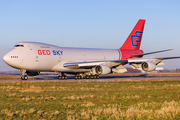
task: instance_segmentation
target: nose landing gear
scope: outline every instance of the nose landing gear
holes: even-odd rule
[[[21,80],[27,80],[28,78],[28,76],[26,75],[22,75],[21,78]]]
[[[21,80],[28,80],[28,75],[27,77],[26,69],[25,71],[24,69],[19,71],[22,73]]]

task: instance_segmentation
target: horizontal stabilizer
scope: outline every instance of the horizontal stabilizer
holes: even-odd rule
[[[163,52],[170,51],[174,49],[168,49],[166,50],[157,51],[153,52],[145,53],[141,54],[133,55],[133,57],[141,57],[145,55],[153,54]]]

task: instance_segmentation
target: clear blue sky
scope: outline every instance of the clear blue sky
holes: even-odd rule
[[[12,1],[1,0],[0,5],[0,71],[4,71],[15,70],[4,63],[3,56],[17,43],[23,41],[33,41],[53,44],[64,47],[77,47],[100,48],[110,48],[115,49],[120,48],[139,19],[146,19],[146,22],[141,47],[145,52],[174,48],[174,50],[169,52],[152,55],[156,57],[173,56],[180,56],[180,6],[180,0],[152,0],[148,1],[140,0],[92,0],[10,0]],[[176,67],[180,69],[180,59],[178,60],[172,60],[164,61],[165,65],[162,67],[172,69]]]

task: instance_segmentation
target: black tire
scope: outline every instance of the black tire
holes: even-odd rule
[[[94,79],[94,76],[92,75],[90,75],[90,79]]]
[[[24,77],[24,80],[28,80],[28,76],[26,74]]]
[[[93,79],[97,79],[97,76],[95,75],[93,75]]]
[[[89,79],[89,75],[85,75],[87,76],[84,78]]]
[[[61,76],[58,76],[58,79],[61,80],[62,79]]]
[[[79,79],[81,79],[81,76],[76,77]]]
[[[27,80],[28,78],[28,76],[26,75],[22,75],[21,78],[21,80]]]

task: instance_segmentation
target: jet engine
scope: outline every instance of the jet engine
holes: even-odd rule
[[[103,65],[99,65],[95,67],[95,70],[96,74],[100,75],[101,74],[107,74],[111,73],[111,68],[107,66]]]
[[[38,71],[26,71],[26,74],[29,76],[35,76],[40,74],[40,72]]]
[[[144,62],[141,64],[141,68],[145,71],[150,72],[155,70],[156,69],[156,65],[151,62]]]

